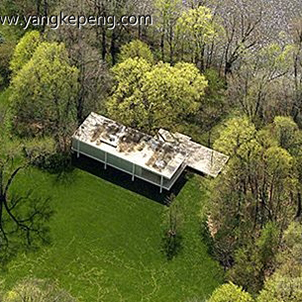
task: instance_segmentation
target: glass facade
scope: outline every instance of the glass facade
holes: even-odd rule
[[[79,153],[85,155],[94,159],[100,161],[120,170],[129,174],[135,176],[165,189],[170,190],[173,185],[179,177],[184,170],[186,166],[185,162],[180,166],[178,170],[173,176],[170,180],[166,178],[162,179],[161,175],[155,173],[132,163],[109,153],[108,152],[106,158],[105,152],[87,144],[79,141],[73,138],[72,144],[72,148],[75,152],[79,151]]]

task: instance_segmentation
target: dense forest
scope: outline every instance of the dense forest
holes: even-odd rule
[[[231,302],[295,302],[302,301],[302,27],[302,10],[300,1],[230,0],[25,0],[1,0],[0,16],[55,16],[63,12],[74,15],[123,16],[152,16],[153,24],[139,24],[135,26],[84,26],[80,29],[75,26],[60,26],[55,30],[46,24],[38,25],[30,24],[25,31],[21,25],[0,24],[0,259],[4,271],[17,254],[38,250],[41,244],[47,244],[49,231],[47,222],[55,212],[47,195],[38,197],[31,192],[15,193],[14,184],[20,173],[35,168],[65,177],[72,165],[70,138],[76,129],[93,110],[127,125],[153,135],[160,128],[185,133],[201,143],[230,156],[229,163],[218,178],[206,180],[208,199],[199,220],[201,240],[206,242],[210,256],[217,261],[224,271],[224,284],[218,286],[210,296],[186,301]],[[78,301],[54,280],[50,283],[29,277],[3,290],[3,301]],[[164,248],[170,261],[177,257],[182,233],[178,237],[179,210],[170,195],[166,216],[168,232]]]

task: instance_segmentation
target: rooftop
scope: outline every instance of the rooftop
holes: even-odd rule
[[[187,166],[195,170],[213,177],[217,177],[227,162],[229,157],[223,154],[212,149],[206,147],[191,140],[191,138],[180,133],[171,133],[164,129],[160,129],[158,133],[158,138],[164,140],[168,140],[172,143],[180,144],[182,149],[186,150],[188,156],[186,160]]]
[[[220,153],[205,147],[192,141],[190,137],[184,135],[179,133],[171,133],[161,128],[158,133],[153,137],[121,124],[117,122],[92,112],[74,134],[73,138],[106,152],[133,163],[145,169],[170,179],[183,163],[200,172],[216,177],[220,172],[227,161],[228,157]]]
[[[101,150],[133,163],[146,169],[170,179],[178,169],[180,165],[184,162],[187,156],[186,152],[175,145],[166,142],[160,141],[153,137],[133,129],[120,124],[103,116],[99,115],[95,113],[91,113],[75,133],[73,137],[83,142],[93,146]]]

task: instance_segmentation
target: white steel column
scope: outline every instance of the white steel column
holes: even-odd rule
[[[107,152],[105,152],[105,156],[104,169],[107,169]]]
[[[79,151],[80,153],[80,142],[81,141],[77,140],[77,157],[78,159],[80,155]]]
[[[132,171],[132,181],[136,180],[135,179],[135,164],[133,164]]]
[[[163,176],[161,176],[160,190],[160,193],[162,193],[163,189]]]

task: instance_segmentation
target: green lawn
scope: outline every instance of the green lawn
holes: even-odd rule
[[[202,202],[207,198],[200,188],[201,177],[195,176],[188,181],[176,200],[183,208],[185,216],[183,227],[184,247],[181,253],[171,261],[167,261],[160,251],[161,237],[161,223],[165,206],[83,171],[75,169],[64,184],[57,182],[55,176],[35,170],[20,175],[14,185],[13,190],[24,191],[33,187],[38,194],[52,197],[53,207],[57,210],[51,222],[52,245],[39,251],[35,254],[21,255],[9,265],[8,270],[2,277],[6,279],[6,285],[10,286],[23,277],[30,275],[40,278],[50,278],[58,280],[59,284],[68,290],[82,301],[134,301],[189,301],[196,297],[200,301],[207,296],[222,282],[223,276],[218,264],[209,257],[199,235],[199,217]]]
[[[81,301],[89,302],[100,301],[108,302],[113,301],[163,301],[167,302],[182,301],[203,301],[223,280],[223,273],[218,264],[208,256],[206,246],[201,242],[199,216],[207,198],[206,193],[201,189],[203,180],[200,176],[195,176],[188,181],[175,201],[181,206],[184,216],[182,227],[183,243],[184,248],[178,256],[171,261],[167,261],[160,250],[162,237],[162,222],[166,207],[140,194],[134,193],[127,189],[131,183],[129,176],[120,179],[124,184],[119,186],[114,174],[110,176],[114,181],[106,181],[107,172],[98,173],[102,167],[94,163],[90,172],[102,175],[101,178],[77,168],[65,176],[64,181],[58,181],[56,176],[34,169],[24,172],[18,176],[12,190],[20,193],[32,189],[39,196],[50,196],[55,213],[50,223],[52,241],[51,245],[29,255],[19,255],[2,275],[8,288],[20,280],[27,276],[57,280],[60,286],[68,290]],[[7,108],[9,92],[0,93],[0,108]],[[142,193],[148,192],[136,181],[134,186]]]

